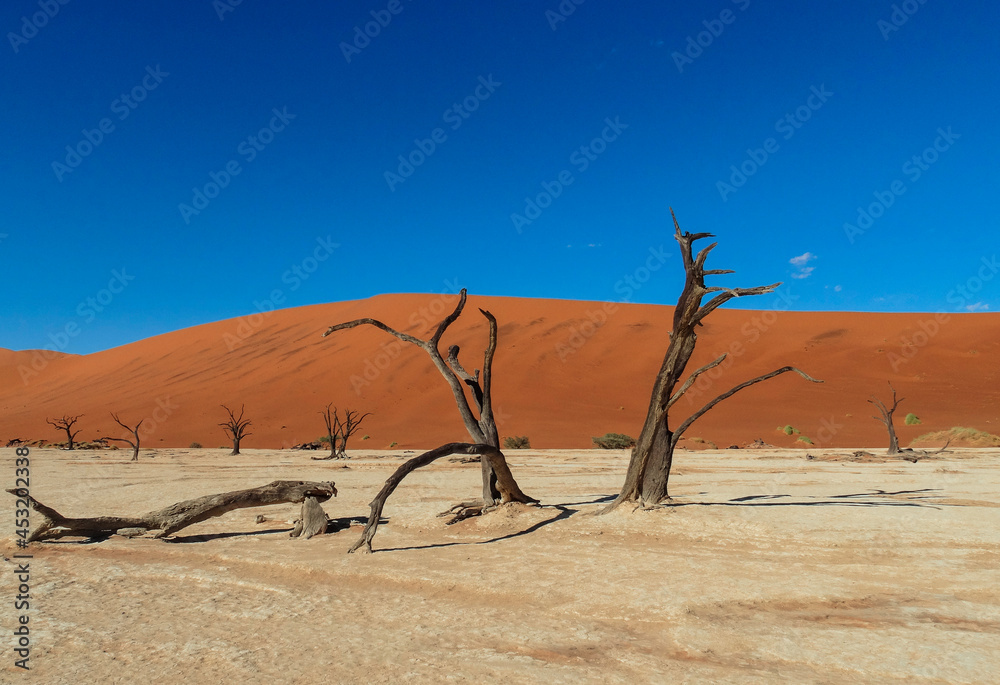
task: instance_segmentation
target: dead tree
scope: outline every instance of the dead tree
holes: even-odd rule
[[[241,411],[239,417],[235,416],[234,412],[225,405],[220,405],[226,410],[229,416],[229,420],[219,424],[233,441],[233,449],[230,456],[240,455],[240,443],[242,439],[252,434],[246,430],[252,421],[243,418],[244,415],[245,405],[241,406]]]
[[[892,455],[896,455],[900,453],[900,449],[897,436],[894,428],[893,415],[899,405],[905,398],[898,398],[895,390],[890,381],[889,386],[892,393],[892,406],[888,407],[880,400],[873,395],[867,402],[873,405],[879,411],[879,416],[872,416],[875,420],[879,421],[885,425],[887,429],[889,437],[889,445],[887,454]]]
[[[326,457],[313,457],[313,459],[333,459],[337,457],[337,437],[340,433],[341,428],[341,424],[336,407],[331,410],[332,402],[325,407],[324,411],[320,412],[323,417],[326,428],[326,436],[330,442],[330,454]]]
[[[107,436],[98,438],[98,440],[108,441],[107,440],[124,442],[130,445],[133,450],[131,461],[138,461],[140,441],[139,434],[139,428],[145,419],[142,420],[133,428],[122,422],[116,414],[111,413],[113,418],[120,426],[124,428],[132,434],[133,439],[123,438],[116,438]]]
[[[325,337],[337,331],[364,325],[371,325],[384,331],[403,341],[423,349],[430,357],[434,365],[448,383],[465,426],[473,443],[491,446],[499,451],[499,436],[494,415],[491,393],[492,387],[492,364],[497,344],[497,323],[495,317],[487,310],[479,309],[489,323],[489,340],[485,355],[481,378],[478,368],[470,375],[458,360],[460,349],[457,344],[449,347],[447,361],[442,355],[439,349],[440,340],[445,331],[460,316],[466,303],[467,293],[463,287],[456,309],[439,323],[433,335],[426,341],[396,330],[376,319],[364,318],[332,326],[322,335]],[[506,467],[505,459],[501,453],[496,459],[481,459],[483,487],[482,508],[490,508],[502,500],[493,465],[494,461],[503,461]],[[465,391],[467,385],[480,416],[474,414]],[[520,493],[516,501],[527,502],[536,501]]]
[[[704,280],[706,276],[730,274],[732,270],[708,270],[704,268],[707,257],[718,243],[713,243],[694,255],[692,246],[695,241],[713,236],[708,233],[692,233],[682,232],[671,208],[676,240],[679,244],[686,275],[685,285],[675,308],[669,345],[660,369],[656,377],[646,418],[632,453],[624,484],[618,496],[604,511],[610,511],[625,502],[633,502],[645,507],[655,506],[668,499],[668,483],[674,450],[686,430],[698,419],[718,404],[743,389],[792,370],[811,382],[819,382],[795,367],[787,366],[744,382],[717,396],[673,429],[669,418],[669,410],[692,386],[702,374],[720,365],[727,358],[725,354],[695,371],[681,384],[681,379],[697,343],[697,328],[709,314],[732,298],[770,293],[781,284],[746,288],[707,287]],[[707,303],[702,304],[703,297],[717,292]]]
[[[330,454],[326,457],[313,457],[314,460],[327,460],[337,458],[347,458],[346,447],[348,439],[359,430],[361,424],[366,417],[371,415],[370,412],[363,414],[356,410],[345,410],[345,419],[341,421],[337,408],[331,408],[332,402],[320,413],[324,418],[331,449]]]
[[[501,451],[494,446],[483,444],[449,443],[413,458],[401,465],[389,478],[382,489],[370,504],[370,516],[359,540],[349,550],[349,554],[359,550],[368,553],[372,552],[371,542],[377,530],[386,501],[407,474],[416,469],[427,465],[440,458],[454,454],[480,455],[482,460],[489,462],[496,477],[496,484],[500,494],[499,500],[490,507],[509,502],[522,502],[535,503],[536,501],[524,495],[512,475]]]
[[[60,418],[52,420],[46,418],[46,423],[51,424],[55,429],[66,431],[68,445],[67,450],[74,450],[74,441],[76,436],[82,429],[72,431],[73,425],[84,415],[71,416],[65,415]]]
[[[339,456],[341,458],[347,458],[346,449],[348,439],[359,430],[361,423],[366,417],[371,415],[370,411],[361,415],[359,410],[353,410],[345,409],[345,420],[341,422]]]
[[[42,516],[42,523],[27,537],[27,542],[50,540],[71,536],[102,539],[114,534],[130,537],[148,534],[158,538],[171,535],[189,526],[236,509],[287,503],[303,503],[302,520],[315,521],[315,506],[337,495],[334,482],[276,481],[262,487],[205,496],[177,503],[137,517],[105,516],[82,518],[67,517],[29,496],[24,489],[8,489],[7,492],[29,505]]]

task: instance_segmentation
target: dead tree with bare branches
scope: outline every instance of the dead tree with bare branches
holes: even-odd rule
[[[694,255],[693,245],[697,240],[713,237],[711,233],[694,233],[682,232],[671,208],[676,238],[680,248],[686,275],[685,285],[676,305],[669,345],[654,385],[645,421],[632,453],[624,484],[618,496],[604,511],[609,511],[628,501],[646,507],[655,506],[669,499],[668,482],[675,448],[686,430],[698,419],[722,401],[750,386],[791,371],[812,382],[820,383],[794,366],[786,366],[744,382],[717,396],[673,429],[668,411],[688,391],[701,375],[720,365],[727,358],[725,354],[693,372],[682,384],[681,379],[697,343],[697,328],[710,313],[732,298],[772,293],[781,283],[751,288],[708,287],[704,277],[734,273],[730,270],[705,270],[705,261],[717,243],[713,243]],[[704,296],[714,294],[708,302],[702,303]]]
[[[376,319],[364,318],[331,326],[322,336],[327,337],[334,332],[363,325],[371,325],[403,341],[414,345],[425,351],[450,388],[464,424],[473,443],[493,447],[500,454],[491,459],[481,459],[483,491],[482,501],[470,507],[487,511],[503,501],[536,502],[515,487],[505,496],[498,488],[495,464],[502,462],[506,469],[505,457],[499,450],[499,437],[493,409],[492,390],[492,366],[498,339],[496,318],[488,311],[479,309],[489,324],[489,341],[485,352],[482,373],[477,369],[470,374],[458,360],[460,349],[458,345],[451,345],[446,359],[439,349],[441,339],[448,327],[458,319],[466,305],[467,291],[462,288],[456,309],[439,323],[431,337],[424,340],[397,330]],[[480,416],[475,415],[466,392],[467,387]],[[511,480],[516,487],[516,481],[510,476]]]
[[[314,460],[325,460],[337,458],[347,459],[346,447],[348,439],[359,430],[361,424],[366,417],[371,415],[370,411],[363,414],[358,410],[345,409],[345,418],[341,420],[337,408],[333,407],[331,402],[320,413],[324,418],[331,449],[330,454],[326,457],[313,457]]]
[[[238,418],[233,411],[225,405],[220,405],[225,409],[229,416],[228,420],[219,424],[227,434],[233,440],[233,449],[230,456],[235,456],[240,454],[240,444],[242,439],[252,434],[246,431],[251,423],[250,419],[244,419],[245,405],[241,406],[241,410]]]
[[[72,430],[73,426],[84,415],[71,416],[65,415],[59,418],[51,420],[46,417],[46,423],[50,424],[56,429],[65,431],[67,437],[67,450],[73,450],[75,438],[82,429]]]
[[[107,441],[107,440],[124,442],[130,445],[133,451],[131,461],[138,461],[140,444],[139,429],[145,419],[139,421],[134,428],[129,426],[121,421],[115,413],[110,413],[116,423],[131,433],[133,439],[125,438],[116,438],[108,436],[97,439]]]
[[[897,394],[891,382],[887,382],[892,392],[892,406],[888,407],[880,400],[873,395],[867,402],[873,405],[880,414],[872,417],[886,426],[889,438],[889,445],[887,454],[892,455],[898,455],[901,451],[899,445],[898,438],[894,426],[893,415],[900,404],[905,398],[897,398]]]

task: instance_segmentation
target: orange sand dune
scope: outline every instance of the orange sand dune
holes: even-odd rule
[[[109,418],[112,410],[132,424],[144,417],[144,447],[185,447],[196,441],[207,447],[226,445],[221,404],[246,407],[252,433],[243,446],[277,448],[315,439],[324,432],[319,412],[326,403],[373,412],[360,432],[371,437],[356,448],[425,447],[467,438],[448,389],[424,352],[369,326],[320,337],[330,324],[370,316],[422,338],[454,306],[458,296],[409,294],[294,308],[193,327],[86,356],[0,350],[0,438],[61,440],[63,436],[44,422],[47,416],[83,413],[78,440],[123,433]],[[809,446],[775,430],[789,424],[820,446],[881,446],[886,435],[865,400],[873,393],[888,400],[887,379],[906,397],[896,422],[903,444],[922,433],[962,425],[1000,433],[998,362],[1000,358],[1000,314],[903,314],[762,312],[719,310],[707,320],[691,370],[728,351],[731,355],[714,379],[707,376],[674,408],[675,424],[713,397],[741,381],[791,363],[826,383],[816,386],[791,373],[743,391],[699,420],[688,433],[725,447],[759,438],[779,446]],[[663,306],[471,296],[463,317],[447,333],[442,345],[460,344],[466,368],[480,367],[488,326],[476,307],[492,310],[501,324],[494,393],[501,435],[528,435],[536,448],[590,447],[592,436],[617,431],[637,436],[668,340],[673,308]],[[924,425],[903,426],[906,412],[918,414]]]

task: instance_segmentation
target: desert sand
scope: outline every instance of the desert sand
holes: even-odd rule
[[[385,295],[368,299],[265,312],[177,331],[86,356],[0,349],[0,440],[62,440],[66,437],[45,423],[45,417],[83,414],[81,440],[122,433],[109,412],[134,425],[142,418],[146,447],[187,447],[194,442],[213,448],[226,444],[221,404],[245,408],[253,424],[244,448],[281,448],[313,440],[324,433],[319,411],[328,403],[374,413],[364,424],[364,449],[423,448],[467,438],[447,387],[422,351],[369,326],[323,336],[331,324],[368,316],[422,338],[457,304],[456,295]],[[897,425],[902,445],[927,432],[965,426],[1000,433],[1000,313],[892,314],[787,312],[779,295],[751,298],[763,311],[717,310],[706,321],[689,371],[729,351],[727,363],[704,378],[674,410],[685,416],[735,384],[791,363],[826,383],[814,386],[791,373],[741,392],[697,422],[687,434],[725,447],[758,439],[782,447],[809,447],[797,438],[806,435],[818,448],[887,444],[883,427],[872,419],[871,394],[889,399],[889,379],[906,399],[897,418],[913,411],[922,425]],[[472,296],[461,318],[447,331],[441,348],[458,343],[466,367],[481,367],[488,328],[477,308],[492,310],[500,324],[493,394],[501,436],[528,435],[534,448],[590,448],[591,437],[614,431],[636,436],[644,419],[654,378],[667,347],[673,309],[666,306]],[[801,432],[787,437],[775,429],[789,424]]]
[[[295,504],[239,510],[183,530],[172,540],[118,538],[86,544],[70,540],[32,544],[32,672],[22,674],[5,648],[0,681],[47,683],[489,683],[990,683],[1000,671],[1000,598],[997,569],[1000,564],[1000,451],[960,449],[912,463],[892,458],[852,461],[845,450],[760,450],[678,451],[671,483],[676,507],[593,516],[622,483],[627,456],[619,450],[529,450],[508,452],[509,463],[525,491],[541,500],[542,507],[514,505],[448,527],[436,513],[479,492],[479,466],[442,460],[411,475],[390,499],[371,555],[346,555],[379,485],[408,454],[401,452],[355,452],[347,462],[316,462],[300,451],[253,450],[234,458],[219,450],[159,449],[130,464],[124,452],[78,452],[32,449],[31,494],[66,515],[137,514],[195,496],[261,485],[276,479],[335,480],[341,494],[323,506],[343,529],[308,540],[288,538]],[[5,524],[2,629],[11,635],[14,540]],[[0,497],[0,517],[12,521],[14,497]],[[14,449],[2,449],[3,470],[13,478]]]

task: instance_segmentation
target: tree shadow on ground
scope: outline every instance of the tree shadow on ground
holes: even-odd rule
[[[946,504],[941,503],[931,504],[930,501],[942,498],[940,489],[925,488],[917,490],[888,491],[877,489],[868,492],[820,496],[805,496],[804,499],[813,501],[772,501],[795,497],[788,494],[779,494],[749,495],[722,502],[695,502],[671,501],[660,506],[671,508],[687,506],[740,506],[751,507],[774,506],[824,506],[875,507],[911,507],[939,509]],[[902,500],[890,499],[901,496]]]

